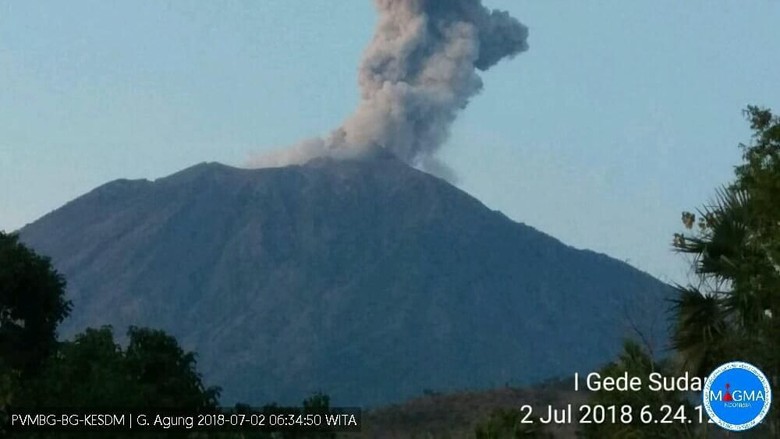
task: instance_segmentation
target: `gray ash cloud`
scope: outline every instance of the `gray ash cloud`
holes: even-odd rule
[[[346,158],[358,156],[373,148],[384,148],[411,165],[421,167],[446,177],[449,173],[446,166],[436,160],[435,154],[447,139],[450,127],[457,115],[484,86],[478,72],[488,69],[501,60],[527,50],[528,29],[506,12],[485,8],[480,0],[375,0],[379,18],[374,37],[364,53],[359,72],[361,99],[356,111],[327,137],[310,139],[282,150],[254,157],[249,161],[252,167],[281,166],[302,163],[319,156]]]

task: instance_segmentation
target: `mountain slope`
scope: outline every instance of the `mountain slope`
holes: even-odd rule
[[[662,299],[669,289],[646,274],[606,256],[571,248],[532,228],[512,221],[443,181],[413,169],[390,157],[360,161],[318,160],[303,166],[255,170],[237,169],[218,164],[201,164],[153,182],[120,180],[103,185],[20,230],[23,241],[50,257],[67,277],[75,311],[62,330],[65,335],[98,324],[140,325],[162,328],[177,336],[185,347],[199,352],[199,366],[208,381],[225,387],[224,400],[297,402],[316,389],[332,394],[336,403],[371,405],[401,400],[425,389],[446,390],[520,384],[591,369],[617,354],[622,337],[631,335],[626,319],[649,330],[649,337],[663,338]]]

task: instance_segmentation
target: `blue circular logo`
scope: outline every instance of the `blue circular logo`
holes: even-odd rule
[[[769,411],[771,403],[771,388],[765,375],[757,368],[749,363],[741,362],[731,362],[722,365],[713,371],[708,378],[703,389],[703,405],[708,415],[713,422],[725,429],[732,431],[743,431],[754,427],[762,421]]]

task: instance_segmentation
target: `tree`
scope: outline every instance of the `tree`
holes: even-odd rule
[[[66,284],[62,276],[53,269],[49,259],[37,254],[18,241],[18,237],[0,232],[0,368],[26,375],[34,373],[56,345],[56,327],[70,313],[71,305],[64,297]]]
[[[194,413],[199,410],[216,409],[219,389],[215,387],[205,387],[196,369],[194,355],[181,349],[175,339],[160,331],[141,328],[132,328],[128,331],[129,345],[125,350],[115,341],[111,327],[105,326],[99,329],[90,328],[74,337],[72,341],[62,342],[57,349],[45,362],[38,374],[26,380],[14,399],[14,406],[24,408],[65,408],[72,410],[103,411],[137,409],[179,409]],[[146,434],[114,432],[110,435],[115,438],[176,437],[192,437],[188,432],[172,431],[163,434],[155,433]],[[76,437],[70,433],[47,432],[24,435],[30,438]],[[78,437],[93,438],[105,437],[105,433],[93,433],[80,432]]]
[[[115,341],[111,327],[106,326],[99,329],[88,329],[71,341],[62,343],[57,352],[48,359],[39,376],[27,382],[26,389],[20,395],[18,405],[30,407],[54,407],[118,409],[139,408],[184,409],[191,410],[216,408],[219,391],[216,387],[205,387],[195,367],[194,354],[182,351],[175,339],[160,331],[141,328],[131,328],[128,332],[129,344],[125,351]]]
[[[206,410],[216,408],[219,388],[205,387],[196,369],[195,354],[182,350],[174,338],[159,330],[131,327],[128,332],[128,346],[124,351],[115,340],[111,327],[89,329],[66,342],[57,342],[57,326],[70,312],[71,304],[64,299],[66,281],[52,267],[49,259],[37,254],[19,242],[17,236],[0,232],[0,435],[6,435],[4,429],[8,406],[27,408],[116,409],[148,408]],[[25,437],[60,437],[59,433],[26,434]],[[186,437],[187,433],[170,433],[168,437]],[[79,437],[103,437],[99,434],[85,434]]]
[[[750,245],[756,250],[759,273],[752,280],[751,284],[760,303],[765,308],[757,320],[761,323],[755,329],[760,335],[763,358],[760,360],[766,371],[772,376],[775,390],[780,378],[780,292],[780,117],[771,113],[771,111],[752,106],[745,110],[754,132],[753,141],[750,145],[742,145],[744,163],[736,169],[737,180],[734,187],[745,193],[748,200],[747,207],[751,220],[751,229],[754,235]],[[775,414],[780,418],[780,411],[775,410]]]
[[[627,371],[632,376],[647,376],[652,369],[670,377],[687,370],[693,376],[705,377],[720,364],[738,359],[753,363],[768,375],[775,393],[780,375],[780,224],[780,119],[768,110],[750,106],[745,112],[754,133],[750,145],[740,145],[743,151],[743,162],[735,168],[735,179],[733,183],[716,191],[715,199],[694,213],[683,211],[682,220],[686,232],[674,234],[673,249],[690,257],[696,280],[693,284],[676,286],[677,294],[673,307],[674,323],[672,344],[675,352],[668,363],[656,364],[636,345],[627,343],[619,360],[602,370],[602,375],[617,376]],[[659,427],[653,424],[624,426],[590,425],[582,430],[586,437],[684,437],[708,432],[686,430],[683,424]],[[591,399],[591,404],[661,404],[659,392],[614,393],[600,392]],[[774,406],[770,415],[773,428],[760,427],[751,431],[752,437],[777,437],[780,425],[779,412]],[[667,392],[663,397],[667,404],[674,406],[687,404],[685,395]]]
[[[62,342],[56,352],[48,359],[36,378],[28,379],[15,404],[22,407],[64,407],[77,408],[100,407],[106,409],[132,407],[136,406],[134,384],[127,373],[121,348],[114,340],[110,326],[97,329],[88,328],[84,333],[76,335],[72,341]]]
[[[179,346],[176,339],[159,330],[131,327],[128,331],[129,343],[124,355],[127,369],[139,388],[138,393],[143,400],[142,405],[150,407],[199,409],[216,407],[220,390],[216,387],[205,387],[196,368],[195,354],[191,352],[184,352]]]
[[[754,133],[751,144],[741,145],[744,162],[735,168],[735,182],[718,191],[714,201],[700,209],[698,214],[683,212],[683,224],[689,232],[676,234],[673,245],[676,250],[691,256],[698,284],[677,287],[679,294],[675,305],[676,323],[673,341],[685,368],[705,377],[718,365],[738,358],[755,364],[768,375],[773,391],[777,392],[780,369],[780,119],[768,110],[751,106],[744,112]],[[771,435],[780,431],[780,411],[773,405],[771,417],[773,425]]]
[[[765,301],[760,298],[761,292],[751,285],[763,270],[760,262],[761,256],[750,243],[748,200],[745,192],[732,188],[719,190],[716,200],[701,210],[697,230],[690,236],[679,234],[675,236],[674,247],[680,252],[693,255],[694,270],[698,277],[698,285],[677,286],[678,296],[675,302],[676,327],[673,338],[673,347],[679,352],[684,368],[699,376],[706,376],[726,359],[738,357],[748,360],[755,352],[747,342],[758,342],[756,327],[765,317]],[[695,215],[687,212],[682,215],[686,228],[694,229]]]

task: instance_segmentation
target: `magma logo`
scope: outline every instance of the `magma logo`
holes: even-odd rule
[[[706,411],[712,421],[725,429],[732,431],[743,431],[754,427],[760,423],[768,413],[771,403],[771,388],[765,375],[757,368],[749,363],[739,362],[731,362],[723,365],[714,370],[707,379],[703,391],[703,404]]]

